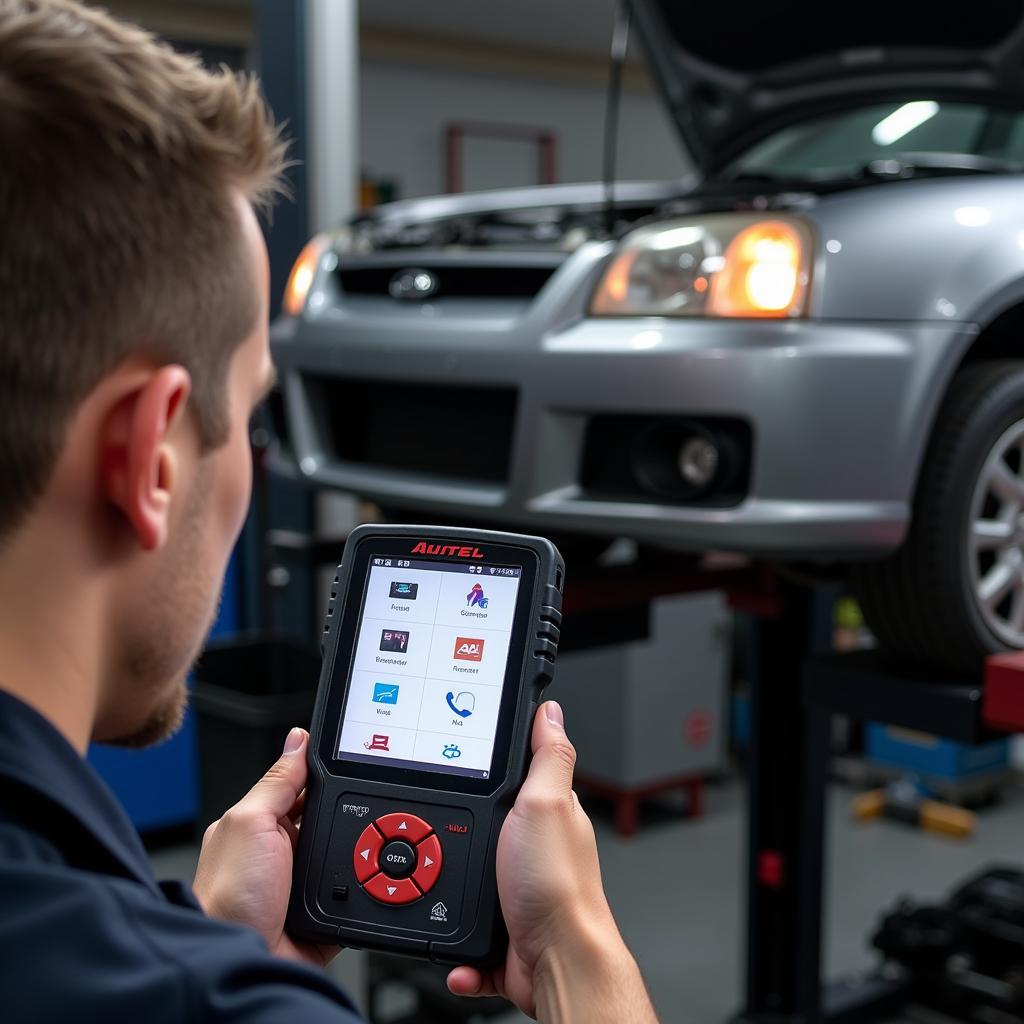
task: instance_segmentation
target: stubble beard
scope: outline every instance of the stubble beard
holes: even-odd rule
[[[103,743],[136,750],[158,744],[172,737],[182,726],[188,702],[187,679],[216,618],[223,581],[208,579],[208,561],[204,558],[203,525],[206,514],[206,474],[200,471],[188,505],[183,514],[178,542],[164,550],[159,581],[160,594],[154,594],[144,615],[137,617],[142,625],[123,645],[118,691],[139,708],[142,721],[111,737],[103,737]]]

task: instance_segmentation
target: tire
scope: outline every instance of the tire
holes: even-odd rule
[[[904,660],[945,672],[980,674],[986,655],[1024,647],[1024,361],[1000,361],[972,365],[957,374],[941,407],[917,487],[910,529],[902,547],[887,561],[854,566],[852,583],[865,617],[881,646]],[[987,605],[979,592],[985,589],[991,600]],[[971,538],[984,530],[986,537],[976,542]]]

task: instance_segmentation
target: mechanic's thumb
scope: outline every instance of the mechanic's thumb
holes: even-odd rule
[[[522,791],[551,796],[567,796],[571,794],[576,755],[575,751],[565,732],[562,709],[555,701],[548,701],[539,708],[535,717],[532,736],[533,760]]]
[[[261,810],[269,811],[281,819],[290,813],[306,784],[307,777],[306,748],[309,734],[303,729],[296,727],[289,732],[282,755],[241,801],[242,804],[257,804]]]

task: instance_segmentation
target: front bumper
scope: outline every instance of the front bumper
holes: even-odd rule
[[[534,301],[522,303],[396,308],[393,303],[329,303],[316,314],[278,321],[271,332],[288,414],[289,444],[301,474],[314,485],[341,489],[407,512],[554,533],[577,532],[638,539],[688,550],[716,549],[777,557],[826,557],[880,554],[897,546],[905,534],[916,476],[942,391],[973,328],[966,324],[799,321],[789,322],[587,318],[580,307],[599,261],[580,252]],[[343,460],[331,439],[320,381],[334,377],[355,381],[386,403],[389,384],[402,382],[466,388],[465,431],[450,441],[474,458],[473,415],[473,389],[514,389],[517,399],[508,472],[499,480],[471,480]],[[707,507],[662,501],[602,500],[587,494],[579,476],[587,424],[593,415],[610,413],[732,417],[749,423],[753,438],[748,494],[735,508]],[[557,287],[564,278],[575,279],[572,289]]]

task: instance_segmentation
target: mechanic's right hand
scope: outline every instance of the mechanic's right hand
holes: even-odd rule
[[[485,975],[471,967],[458,967],[448,975],[451,992],[465,996],[503,995],[527,1013],[546,1021],[588,1020],[594,1024],[606,1020],[655,1021],[637,966],[620,936],[604,894],[593,827],[571,787],[576,753],[564,730],[562,709],[553,701],[538,708],[532,735],[533,760],[526,780],[503,827],[497,850],[497,880],[502,909],[511,940],[505,965]]]

